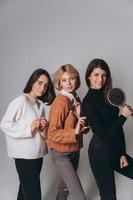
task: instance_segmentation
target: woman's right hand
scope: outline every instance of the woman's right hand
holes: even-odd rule
[[[131,106],[126,104],[123,108],[121,114],[125,117],[127,118],[133,114],[133,110],[132,110]]]
[[[120,158],[120,168],[123,169],[123,168],[128,166],[128,161],[126,157],[127,156],[122,155]]]
[[[76,135],[81,133],[89,131],[90,127],[86,126],[85,125],[85,121],[86,117],[79,117],[75,130]]]
[[[40,121],[39,119],[35,119],[37,120],[33,120],[31,126],[31,133],[35,134],[39,129]]]

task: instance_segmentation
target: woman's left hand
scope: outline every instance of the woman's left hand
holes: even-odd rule
[[[86,117],[84,115],[83,117],[79,117],[78,120],[75,130],[76,134],[77,136],[77,134],[86,133],[90,130],[90,126],[85,126],[85,121]]]
[[[120,168],[123,169],[123,168],[128,166],[128,162],[126,156],[124,155],[120,157]]]
[[[81,104],[78,102],[76,102],[75,105],[75,112],[77,117],[80,117],[81,111]]]
[[[81,106],[80,102],[77,101],[73,99],[72,102],[72,110],[77,117],[80,117],[81,111]]]
[[[39,127],[40,131],[42,131],[47,127],[48,123],[46,119],[47,118],[42,117],[41,116],[39,120],[40,124]]]

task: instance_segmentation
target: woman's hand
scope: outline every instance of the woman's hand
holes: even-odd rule
[[[130,105],[125,105],[122,110],[121,114],[127,118],[133,114],[133,111]]]
[[[80,117],[81,111],[81,104],[78,102],[76,102],[75,105],[75,113],[77,117]]]
[[[124,155],[120,157],[120,168],[123,169],[123,168],[128,166],[128,162],[126,156],[124,156]]]
[[[42,117],[40,117],[39,122],[39,129],[40,131],[44,131],[44,129],[48,126],[48,122],[47,122],[46,118]]]
[[[86,126],[85,125],[85,121],[86,117],[79,117],[75,130],[76,135],[82,133],[87,133],[89,131],[90,127]]]
[[[72,100],[72,106],[74,114],[78,117],[80,117],[81,111],[81,106],[80,102]]]
[[[39,129],[40,122],[39,119],[35,119],[37,120],[33,120],[31,126],[31,133],[33,133],[33,134],[37,132]]]

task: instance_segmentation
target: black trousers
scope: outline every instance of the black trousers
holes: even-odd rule
[[[19,178],[20,183],[19,188],[17,199],[18,200],[41,200],[41,195],[40,178],[40,174],[42,166],[43,160],[43,158],[38,158],[40,159],[15,159],[16,170],[17,170]]]
[[[89,148],[89,156],[91,168],[95,178],[97,185],[98,186],[101,198],[101,200],[115,200],[117,199],[116,194],[115,179],[114,174],[114,170],[127,177],[133,179],[133,158],[132,158],[129,156],[128,155],[126,156],[129,164],[128,166],[122,169],[120,167],[120,159],[117,157],[111,155],[108,148],[103,144],[95,144],[92,142],[91,141]]]

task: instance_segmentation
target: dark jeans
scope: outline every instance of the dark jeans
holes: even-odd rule
[[[19,178],[20,183],[19,188],[17,200],[41,200],[41,193],[40,178],[40,174],[42,166],[43,160],[43,158],[38,158],[40,159],[15,159],[15,163]]]
[[[67,187],[69,192],[69,196],[71,200],[86,200],[84,192],[82,187],[78,176],[74,167],[72,163],[72,159],[74,161],[75,156],[78,155],[78,152],[68,153],[61,153],[54,150],[51,150],[52,159],[56,167],[59,172],[61,177],[64,182],[63,184],[65,183]],[[58,200],[60,199],[63,200],[66,198],[63,194],[64,193],[60,193],[59,197],[58,195]],[[75,162],[74,163],[75,165]]]
[[[133,179],[133,158],[132,158],[129,156],[128,155],[126,156],[129,164],[128,166],[122,169],[120,167],[120,160],[118,157],[112,156],[111,155],[108,148],[104,145],[99,143],[100,144],[93,144],[91,141],[89,149],[89,156],[91,168],[93,172],[97,185],[98,186],[101,198],[101,200],[115,200],[117,199],[116,194],[115,179],[114,174],[114,170],[127,177]]]

